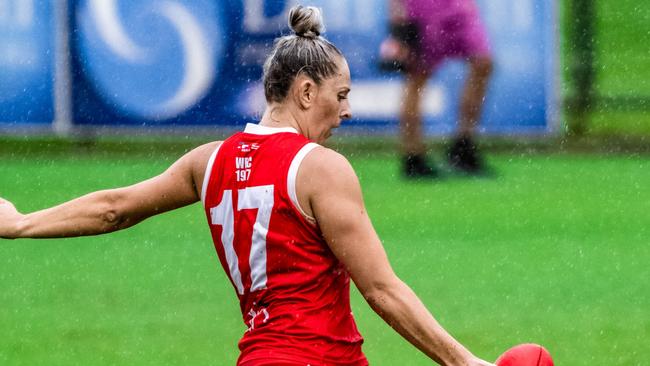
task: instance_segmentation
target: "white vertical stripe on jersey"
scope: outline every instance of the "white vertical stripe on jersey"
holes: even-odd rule
[[[212,170],[212,168],[218,152],[223,142],[221,142],[216,148],[212,154],[211,155],[207,164],[204,176],[201,195],[201,200],[204,206],[205,206],[205,196],[207,191],[207,187],[209,182]]]
[[[245,188],[238,191],[238,210],[251,209],[258,209],[253,231],[251,243],[251,250],[249,260],[251,271],[251,292],[266,288],[267,280],[267,259],[266,240],[274,202],[274,185],[265,185]]]
[[[230,190],[223,191],[222,199],[218,206],[210,209],[211,219],[211,224],[223,226],[222,227],[221,241],[224,249],[226,259],[232,280],[240,295],[244,295],[244,289],[238,264],[238,257],[234,249],[233,243],[234,235],[234,219],[232,195],[232,191]]]
[[[287,182],[287,191],[290,198],[296,208],[307,218],[316,221],[312,217],[306,214],[300,205],[297,197],[296,188],[296,181],[297,173],[301,163],[307,154],[319,145],[315,143],[308,143],[300,149],[293,159],[291,163],[288,171]]]

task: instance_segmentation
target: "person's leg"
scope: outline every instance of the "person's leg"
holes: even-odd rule
[[[403,157],[403,172],[406,177],[413,178],[433,178],[437,176],[437,172],[426,160],[426,146],[424,143],[424,136],[422,123],[421,106],[422,95],[430,74],[429,72],[412,72],[405,72],[405,79],[402,104],[400,114],[400,133]]]
[[[493,66],[491,57],[487,56],[471,57],[468,62],[469,70],[468,75],[466,78],[461,99],[459,114],[459,119],[458,134],[462,137],[469,137],[473,136],[477,124],[479,120],[486,93],[488,83],[492,72]]]
[[[479,174],[488,173],[481,156],[477,150],[477,146],[474,138],[476,126],[479,120],[486,92],[487,86],[492,70],[492,59],[488,56],[482,57],[473,57],[469,59],[469,69],[460,103],[458,130],[456,138],[453,141],[447,153],[448,162],[455,169],[466,173],[475,174]]]
[[[428,80],[429,74],[417,72],[411,73],[406,73],[403,93],[403,97],[400,114],[400,126],[402,147],[404,154],[418,155],[427,152],[423,140],[421,109],[421,96]]]
[[[449,52],[450,57],[459,57],[467,61],[468,70],[459,105],[457,134],[447,152],[448,163],[455,169],[469,174],[481,174],[487,171],[475,142],[476,128],[480,119],[485,97],[493,66],[487,34],[480,18],[478,9],[473,2],[467,2],[475,6],[468,8],[467,12],[454,18],[455,22],[449,24],[448,39],[453,40],[450,44]]]

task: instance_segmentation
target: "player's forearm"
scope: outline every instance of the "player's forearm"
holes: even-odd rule
[[[395,283],[370,293],[367,299],[370,304],[377,313],[400,334],[411,343],[435,361],[445,366],[460,365],[470,365],[474,356],[464,347],[442,328],[410,288],[397,279]]]
[[[50,238],[95,235],[115,231],[133,224],[117,207],[116,202],[118,198],[114,190],[94,192],[57,206],[25,215],[16,223],[15,238]]]

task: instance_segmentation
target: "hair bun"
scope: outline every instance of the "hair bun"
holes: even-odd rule
[[[306,7],[298,5],[290,9],[289,16],[289,25],[296,35],[299,36],[309,38],[317,38],[324,30],[323,18],[319,8],[311,6]]]

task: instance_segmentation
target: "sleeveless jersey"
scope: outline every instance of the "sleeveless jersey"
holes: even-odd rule
[[[290,128],[272,128],[248,124],[244,132],[237,133],[224,141],[211,157],[207,167],[203,187],[202,198],[218,257],[236,292],[247,329],[239,343],[240,353],[238,365],[284,364],[299,365],[368,365],[361,350],[362,338],[357,329],[350,309],[349,290],[349,274],[329,249],[318,227],[304,217],[298,203],[295,191],[295,177],[302,158],[317,145]]]

